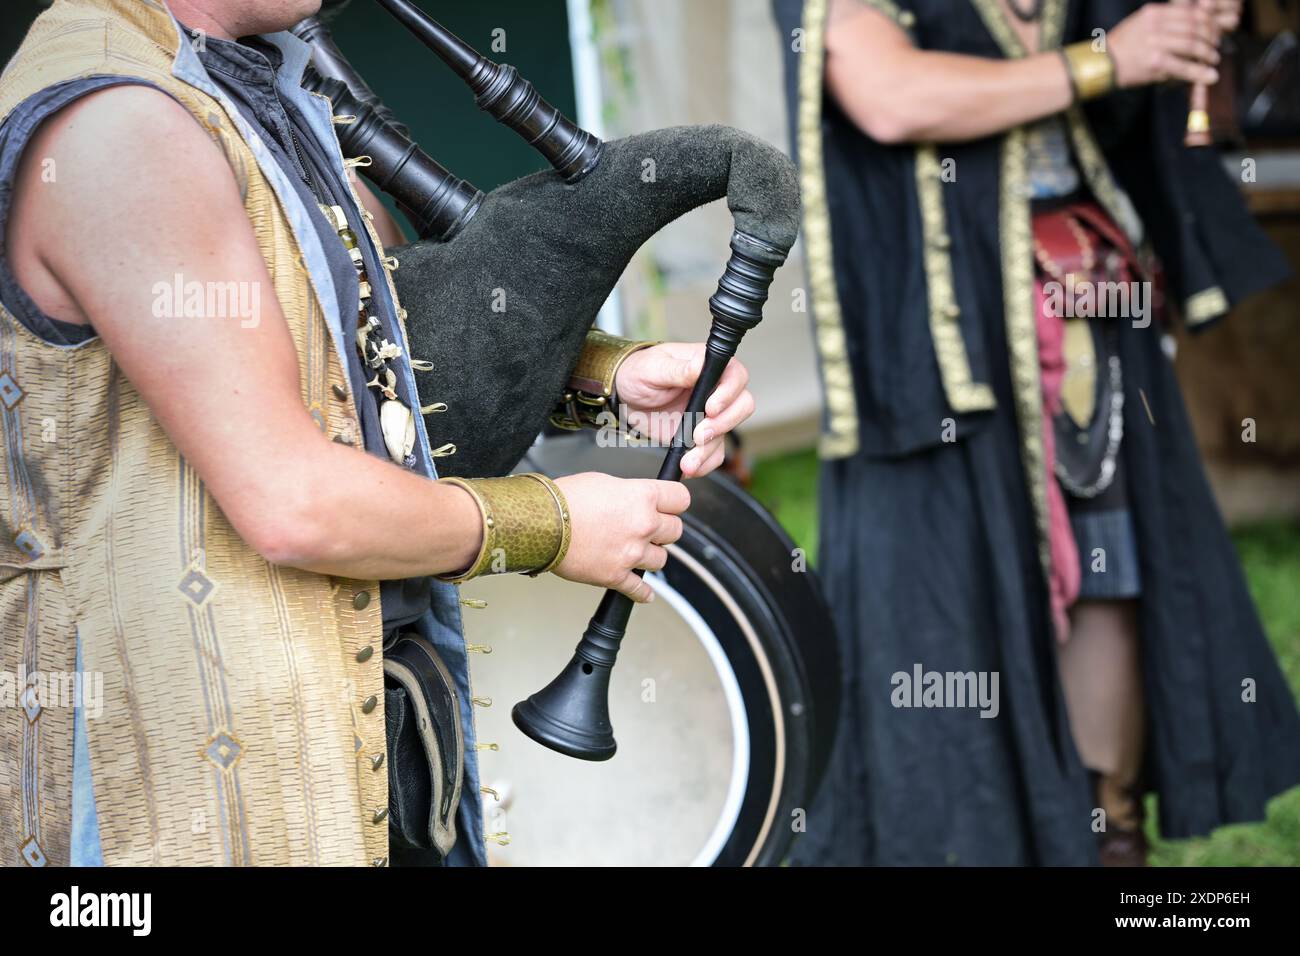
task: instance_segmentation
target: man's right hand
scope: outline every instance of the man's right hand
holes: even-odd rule
[[[647,479],[621,479],[598,473],[583,473],[556,479],[570,507],[571,541],[568,553],[554,572],[567,580],[615,589],[642,604],[654,598],[652,590],[634,570],[661,570],[668,560],[665,546],[679,540],[683,527],[680,515],[690,504],[690,493],[682,483]]]

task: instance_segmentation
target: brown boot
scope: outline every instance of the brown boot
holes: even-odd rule
[[[1108,867],[1146,867],[1149,848],[1143,829],[1144,808],[1137,788],[1123,784],[1113,777],[1099,774],[1094,777],[1098,803],[1106,815],[1106,829],[1100,835],[1099,855],[1101,864]]]
[[[1101,834],[1099,853],[1101,865],[1105,867],[1146,867],[1148,863],[1148,843],[1143,830],[1126,830],[1112,829]]]

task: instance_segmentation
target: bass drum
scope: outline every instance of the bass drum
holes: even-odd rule
[[[474,691],[482,705],[476,709],[484,806],[493,865],[771,865],[781,862],[827,764],[839,703],[839,661],[833,626],[815,576],[786,534],[757,502],[727,478],[712,477],[688,483],[693,497],[682,534],[663,573],[648,575],[657,599],[635,609],[611,681],[609,710],[620,749],[611,761],[589,764],[535,745],[512,725],[509,708],[552,679],[568,661],[599,599],[598,591],[551,576],[481,578],[461,588],[463,598],[488,604],[464,613],[467,640],[482,652],[472,658]],[[536,470],[556,477],[583,471],[602,471],[624,477],[654,477],[663,451],[598,448],[590,432],[543,440],[516,471]]]

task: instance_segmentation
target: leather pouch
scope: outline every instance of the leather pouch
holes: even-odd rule
[[[402,848],[437,851],[445,858],[456,842],[456,814],[461,795],[464,761],[464,745],[457,691],[448,670],[429,640],[412,633],[403,633],[384,647],[385,700],[389,787],[389,841]]]

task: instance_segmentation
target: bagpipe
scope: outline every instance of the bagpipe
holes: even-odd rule
[[[337,129],[345,156],[370,158],[360,172],[397,202],[421,238],[392,252],[400,264],[392,278],[408,315],[407,330],[413,357],[456,355],[457,362],[438,361],[422,381],[422,391],[449,407],[426,418],[429,434],[456,444],[458,454],[440,462],[440,473],[470,478],[504,474],[517,463],[544,426],[597,314],[636,250],[668,223],[698,206],[725,197],[735,219],[732,254],[711,304],[715,316],[709,372],[719,372],[745,332],[757,324],[773,273],[796,240],[799,220],[797,179],[792,164],[781,152],[745,132],[722,126],[677,127],[604,143],[559,113],[513,68],[486,59],[407,0],[376,0],[466,82],[480,108],[524,137],[553,167],[483,193],[421,151],[342,55],[319,18],[306,19],[293,30],[314,47],[307,87],[330,98],[336,117],[349,119]],[[640,174],[647,159],[655,162],[656,176],[648,182]]]
[[[305,86],[330,98],[344,156],[370,159],[357,168],[395,201],[421,238],[392,252],[400,266],[391,274],[404,308],[411,355],[433,359],[420,388],[447,410],[425,416],[431,440],[455,442],[457,455],[440,460],[440,473],[479,478],[506,473],[526,456],[560,396],[599,311],[635,252],[663,227],[692,209],[725,197],[734,220],[729,257],[712,298],[704,366],[657,476],[678,481],[692,426],[746,332],[760,323],[770,283],[798,237],[798,184],[793,164],[781,152],[747,133],[723,126],[677,127],[602,142],[551,106],[515,68],[490,61],[407,0],[376,0],[464,81],[482,110],[526,139],[552,167],[484,193],[425,154],[344,57],[320,18],[308,18],[293,29],[314,48]],[[812,576],[778,588],[747,548],[777,548],[787,557],[793,547],[770,519],[756,519],[743,547],[712,541],[688,515],[688,533],[658,587],[692,590],[672,575],[700,580],[729,575],[732,590],[749,592],[749,605],[732,597],[706,612],[686,615],[716,643],[724,630],[735,630],[734,647],[722,659],[751,661],[723,682],[736,690],[740,716],[730,720],[755,764],[740,780],[772,778],[766,787],[753,786],[752,809],[728,799],[731,833],[749,819],[736,861],[759,859],[758,840],[774,854],[788,828],[775,822],[774,813],[804,804],[826,758],[831,728],[812,729],[812,685],[832,705],[838,697],[830,619]],[[609,682],[633,603],[611,590],[603,598],[569,664],[556,680],[512,709],[513,722],[525,734],[553,751],[588,760],[607,760],[616,750],[609,714]],[[821,647],[812,676],[800,658],[798,627],[810,621]],[[740,492],[709,490],[703,498],[732,509]],[[549,460],[533,467],[552,474],[567,473],[566,465]],[[709,556],[719,565],[710,572],[699,563]],[[725,571],[720,554],[735,554]],[[641,176],[649,160],[657,175]]]

